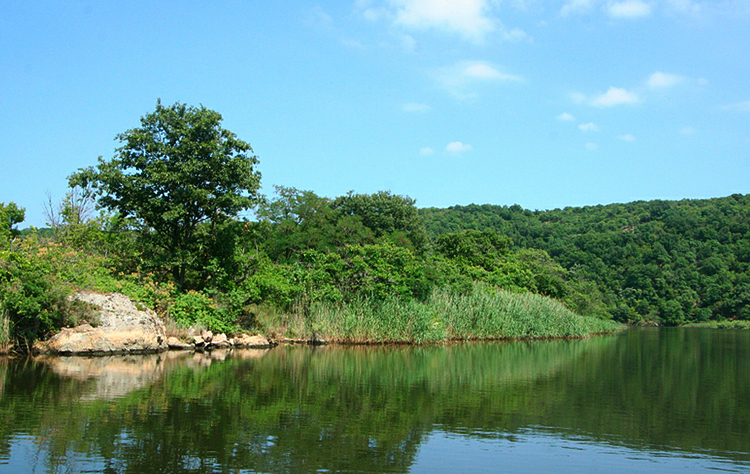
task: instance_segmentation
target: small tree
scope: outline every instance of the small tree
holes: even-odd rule
[[[211,240],[220,227],[257,202],[260,174],[253,167],[259,162],[252,152],[251,146],[220,126],[221,114],[203,107],[191,107],[179,103],[166,107],[157,101],[156,111],[141,118],[141,126],[116,135],[121,144],[112,160],[99,159],[99,166],[79,170],[69,178],[71,187],[78,185],[85,189],[90,184],[97,191],[99,204],[130,220],[143,247],[145,264],[155,269],[168,268],[180,291],[201,283],[187,281],[190,270],[198,270],[210,256]]]
[[[0,250],[2,245],[11,239],[18,236],[18,231],[14,226],[24,221],[25,217],[25,208],[21,207],[18,207],[16,203],[10,202],[7,204],[0,202]]]
[[[94,190],[90,183],[86,188],[76,186],[70,189],[59,204],[55,204],[50,193],[47,194],[47,201],[42,208],[45,216],[47,225],[53,230],[55,239],[58,241],[79,249],[101,251],[103,233],[101,229],[106,220],[104,215],[94,217],[95,206],[96,202]]]

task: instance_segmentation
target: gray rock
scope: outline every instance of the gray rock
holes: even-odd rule
[[[107,353],[127,353],[160,352],[167,349],[166,336],[163,322],[151,310],[139,307],[123,294],[113,293],[104,295],[88,292],[78,292],[73,298],[89,303],[100,308],[99,319],[101,323],[97,328],[87,324],[70,329],[64,329],[47,341],[38,342],[34,347],[35,351],[43,353],[78,354]]]
[[[193,344],[181,341],[177,338],[172,336],[167,338],[167,344],[170,350],[189,350],[193,348]]]
[[[227,348],[232,346],[231,342],[230,342],[225,334],[221,333],[212,337],[211,344],[211,348]]]

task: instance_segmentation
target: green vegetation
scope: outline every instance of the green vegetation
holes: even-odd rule
[[[717,321],[708,321],[696,323],[691,323],[686,325],[686,327],[701,328],[724,329],[735,329],[750,330],[750,321],[746,320],[727,320]]]
[[[562,276],[568,283],[568,288],[596,288],[588,293],[595,306],[622,322],[646,322],[672,325],[710,320],[750,319],[750,196],[734,195],[729,197],[703,200],[657,201],[541,211],[529,211],[517,206],[470,205],[439,209],[421,209],[421,215],[432,239],[468,228],[477,231],[490,230],[511,238],[513,250],[538,249],[547,253],[563,270]],[[570,296],[561,296],[568,303]]]
[[[426,343],[453,340],[524,339],[571,337],[584,337],[592,334],[616,331],[620,325],[612,321],[579,316],[573,313],[562,304],[545,296],[529,293],[518,293],[478,284],[470,294],[462,295],[443,289],[434,291],[426,301],[411,299],[386,298],[382,300],[362,297],[343,304],[320,303],[312,306],[306,319],[297,323],[303,325],[304,331],[293,327],[287,331],[307,333],[313,331],[320,337],[336,341],[367,343],[376,342],[407,343]]]
[[[702,201],[648,202],[533,212],[517,206],[458,206],[447,209],[417,209],[413,199],[385,191],[328,198],[311,192],[277,185],[275,196],[259,196],[260,175],[250,145],[221,127],[221,115],[204,107],[157,104],[155,111],[141,118],[141,126],[116,136],[121,143],[113,158],[70,175],[70,191],[57,206],[50,200],[45,210],[50,229],[17,231],[25,212],[14,203],[0,204],[0,300],[4,322],[0,326],[0,342],[27,344],[87,315],[72,307],[67,297],[78,289],[124,292],[180,327],[200,325],[222,333],[253,328],[282,336],[366,342],[425,342],[458,339],[578,336],[613,329],[575,315],[632,323],[680,324],[699,321],[750,320],[750,197],[741,195]],[[256,221],[240,217],[249,209],[255,210]]]

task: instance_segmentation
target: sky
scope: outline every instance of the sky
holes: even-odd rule
[[[659,199],[697,199],[750,193],[750,0],[365,0],[261,2],[257,1],[30,1],[3,0],[0,11],[0,203],[12,201],[26,208],[26,222],[19,227],[45,226],[43,207],[49,196],[56,203],[67,193],[67,177],[76,170],[113,157],[119,144],[115,135],[140,126],[140,117],[155,110],[156,103],[202,105],[223,115],[222,126],[251,144],[259,160],[262,192],[271,196],[275,185],[289,186],[330,197],[387,190],[416,199],[418,208],[474,204],[518,205],[536,210]]]

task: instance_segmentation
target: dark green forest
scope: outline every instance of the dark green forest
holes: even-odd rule
[[[672,325],[711,319],[750,319],[750,196],[736,194],[728,197],[700,200],[654,201],[567,208],[548,211],[530,211],[517,206],[471,205],[441,209],[429,208],[419,210],[430,239],[470,229],[480,231],[492,230],[510,239],[512,250],[533,249],[543,250],[564,269],[566,279],[593,283],[601,293],[601,300],[613,318],[625,322],[658,322]]]

